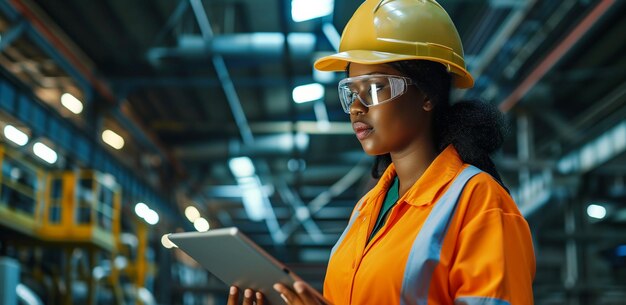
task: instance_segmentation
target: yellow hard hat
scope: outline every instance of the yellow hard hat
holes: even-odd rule
[[[451,19],[444,9],[435,0],[366,0],[357,10],[346,25],[341,38],[339,53],[321,58],[315,62],[314,67],[319,70],[326,71],[344,71],[349,63],[370,64],[379,64],[397,61],[421,59],[442,63],[452,75],[454,86],[460,88],[471,88],[475,82],[465,66],[462,44],[458,33]]]

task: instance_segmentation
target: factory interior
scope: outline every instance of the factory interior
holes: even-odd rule
[[[170,242],[167,235],[178,232],[202,232],[234,226],[317,290],[321,291],[331,250],[347,226],[356,203],[377,182],[370,174],[374,157],[365,154],[340,103],[336,84],[347,75],[343,72],[319,72],[312,67],[317,59],[337,52],[344,27],[363,0],[0,0],[0,303],[4,305],[69,304],[226,304],[229,287]],[[453,89],[452,100],[479,99],[497,106],[504,114],[507,130],[503,146],[492,156],[503,181],[529,225],[537,264],[532,294],[536,305],[626,305],[626,0],[438,0],[454,22],[463,43],[465,63],[476,82],[472,89]]]

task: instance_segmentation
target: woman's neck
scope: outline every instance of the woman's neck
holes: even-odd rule
[[[400,183],[399,194],[401,198],[412,185],[420,178],[429,166],[438,155],[433,145],[429,145],[423,146],[421,145],[417,148],[408,148],[400,152],[391,153],[391,157],[395,167],[396,173]]]

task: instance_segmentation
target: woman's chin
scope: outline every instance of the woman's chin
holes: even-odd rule
[[[374,143],[367,143],[366,141],[362,141],[361,143],[363,151],[368,155],[372,156],[383,155],[387,153],[387,152],[382,150],[374,145],[371,145]]]

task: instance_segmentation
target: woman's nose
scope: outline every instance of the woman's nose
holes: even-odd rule
[[[356,97],[355,99],[350,106],[349,111],[351,116],[352,115],[358,115],[366,113],[368,109],[363,104],[360,100],[360,97]]]

